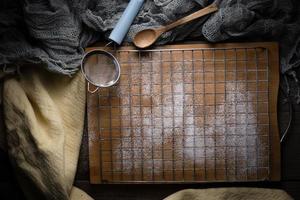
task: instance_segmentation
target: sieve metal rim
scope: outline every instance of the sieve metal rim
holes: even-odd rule
[[[114,55],[109,52],[100,49],[96,49],[88,52],[84,55],[81,61],[81,69],[82,73],[87,81],[94,85],[95,86],[102,88],[106,88],[110,87],[114,85],[119,81],[121,73],[121,70],[120,65],[117,59]],[[112,58],[112,59],[115,64],[115,66],[118,72],[118,76],[117,77],[112,83],[113,84],[108,85],[104,85],[98,84],[91,80],[86,74],[84,69],[84,65],[86,58],[87,58],[92,55],[96,54],[100,54],[104,54]]]

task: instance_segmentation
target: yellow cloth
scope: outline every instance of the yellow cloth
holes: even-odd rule
[[[6,129],[6,140],[9,156],[21,187],[24,192],[26,197],[31,200],[38,199],[60,199],[58,200],[71,199],[78,200],[82,199],[86,200],[91,199],[87,194],[72,186],[76,170],[84,124],[85,98],[85,84],[83,76],[79,73],[72,78],[47,72],[35,66],[23,68],[19,76],[6,79],[4,83],[3,95],[4,115]]]
[[[292,199],[288,194],[281,190],[273,189],[251,188],[218,188],[216,189],[189,189],[180,191],[164,199],[165,200],[290,200]]]

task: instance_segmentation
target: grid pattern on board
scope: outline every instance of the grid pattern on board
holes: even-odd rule
[[[187,182],[210,181],[233,181],[264,180],[269,178],[269,148],[269,95],[268,50],[263,48],[196,49],[167,49],[143,51],[131,50],[122,50],[115,52],[121,66],[121,74],[120,81],[117,86],[107,89],[101,89],[99,93],[88,95],[88,118],[94,120],[89,122],[89,132],[96,132],[89,140],[97,140],[99,147],[99,164],[100,168],[98,172],[102,182]]]

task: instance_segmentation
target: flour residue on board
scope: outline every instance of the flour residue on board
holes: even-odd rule
[[[248,161],[246,166],[257,166],[257,152],[253,151],[255,146],[257,146],[257,106],[255,100],[257,93],[248,92],[246,83],[226,82],[223,90],[218,90],[219,94],[200,91],[195,90],[193,94],[186,90],[187,83],[174,82],[170,83],[171,91],[169,85],[161,85],[161,81],[154,84],[143,84],[141,89],[142,93],[140,104],[135,107],[135,113],[138,118],[127,119],[137,126],[130,128],[130,135],[122,136],[119,141],[115,146],[114,154],[118,155],[123,166],[122,169],[124,173],[130,173],[133,171],[139,170],[146,174],[155,171],[160,172],[171,166],[176,170],[193,170],[195,166],[201,168],[208,166],[220,169],[224,169],[225,165],[225,160],[232,160],[243,159]],[[232,164],[233,169],[237,167],[235,163],[229,161],[228,165]],[[152,94],[157,89],[163,93]],[[249,151],[246,146],[252,146]]]

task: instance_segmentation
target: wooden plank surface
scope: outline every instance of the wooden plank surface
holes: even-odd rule
[[[277,122],[277,99],[279,79],[278,70],[278,48],[276,43],[241,43],[216,45],[203,44],[162,46],[149,51],[138,51],[131,47],[121,47],[115,55],[119,60],[122,72],[119,84],[115,87],[107,89],[102,89],[96,94],[88,94],[88,111],[91,181],[93,183],[157,182],[186,182],[280,180],[280,159],[279,136]]]

